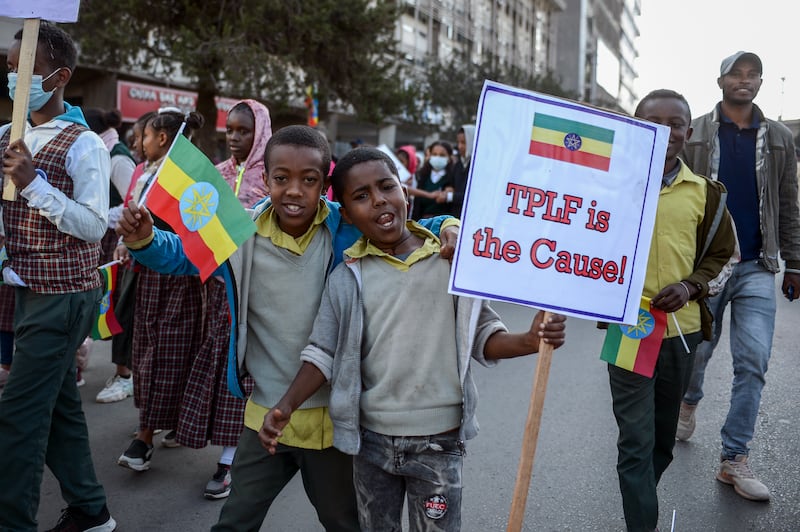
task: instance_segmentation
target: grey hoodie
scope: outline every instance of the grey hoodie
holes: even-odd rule
[[[360,420],[361,366],[364,313],[361,291],[360,260],[350,259],[336,267],[329,277],[308,345],[301,353],[301,359],[316,366],[331,383],[330,414],[334,427],[334,446],[346,454],[357,455],[360,449]],[[460,380],[463,396],[460,438],[464,440],[476,437],[479,428],[476,417],[477,390],[470,371],[470,357],[485,366],[494,366],[496,362],[486,360],[483,355],[485,343],[493,333],[508,330],[486,301],[462,297],[458,297],[456,307],[456,337]],[[431,321],[431,326],[436,327],[435,321]]]

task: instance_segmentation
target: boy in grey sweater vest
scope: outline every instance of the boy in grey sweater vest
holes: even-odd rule
[[[529,331],[511,335],[486,302],[447,294],[449,266],[437,259],[440,243],[433,234],[407,219],[406,197],[392,161],[378,149],[360,148],[347,153],[338,163],[331,178],[335,193],[342,203],[342,215],[365,235],[345,252],[346,260],[330,275],[308,345],[301,353],[303,364],[287,393],[267,414],[258,438],[270,452],[274,452],[293,411],[327,381],[331,381],[330,412],[334,428],[334,447],[354,456],[354,473],[361,526],[365,530],[399,530],[405,495],[412,530],[459,530],[464,441],[477,435],[475,415],[477,397],[469,366],[471,357],[488,366],[496,360],[537,352],[541,339],[557,348],[565,341],[565,317],[556,315],[545,323],[542,312],[537,313]]]

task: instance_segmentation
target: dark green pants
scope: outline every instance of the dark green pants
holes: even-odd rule
[[[62,295],[40,295],[26,288],[16,288],[15,333],[16,349],[12,370],[0,401],[0,530],[28,531],[37,529],[36,521],[43,470],[45,463],[59,482],[62,495],[69,506],[76,507],[92,515],[100,512],[106,502],[104,490],[97,480],[90,453],[88,433],[76,382],[75,352],[88,333],[100,299],[100,288],[87,292]]]
[[[245,427],[241,435],[231,470],[231,492],[221,511],[219,522],[211,530],[215,532],[258,532],[273,501],[289,481],[300,471],[307,496],[317,512],[318,519],[328,532],[355,532],[360,531],[352,473],[352,457],[332,448],[321,450],[309,450],[280,445],[275,455],[271,455],[260,445],[256,431]]]
[[[663,340],[653,378],[648,378],[612,365],[608,366],[614,414],[619,428],[617,468],[625,518],[628,531],[653,531],[658,524],[658,504],[656,487],[663,473],[671,462],[681,400],[688,386],[694,360],[694,354],[702,335],[698,332],[685,337],[691,353],[687,354],[680,338],[668,338]]]

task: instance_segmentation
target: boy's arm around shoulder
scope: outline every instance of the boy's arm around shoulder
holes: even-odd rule
[[[481,313],[476,348],[483,344],[482,352],[484,360],[489,361],[528,355],[539,351],[540,341],[550,344],[555,348],[561,347],[565,340],[565,333],[566,317],[558,314],[551,314],[545,322],[545,312],[540,310],[536,313],[529,329],[521,333],[509,333],[492,308],[485,301]],[[489,316],[488,311],[493,314],[496,322],[501,327],[493,326],[487,327],[480,324],[485,323],[484,319]]]

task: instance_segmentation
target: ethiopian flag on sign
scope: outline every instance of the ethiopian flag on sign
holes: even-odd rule
[[[112,262],[98,268],[103,276],[103,284],[104,292],[98,308],[98,316],[92,328],[91,334],[91,338],[95,340],[107,339],[123,330],[116,317],[114,312],[113,297],[116,286],[118,263]]]
[[[650,307],[650,298],[642,297],[639,311],[637,324],[632,326],[619,324],[613,324],[609,325],[600,358],[609,363],[649,378],[653,376],[667,321],[666,312]]]
[[[588,124],[553,116],[536,113],[534,117],[529,153],[534,155],[589,167],[605,171],[609,169],[614,136],[614,131]]]
[[[165,160],[147,197],[147,207],[172,227],[180,237],[187,257],[198,268],[201,278],[205,280],[246,240],[255,233],[256,226],[218,171],[203,153],[182,135],[178,135]]]

